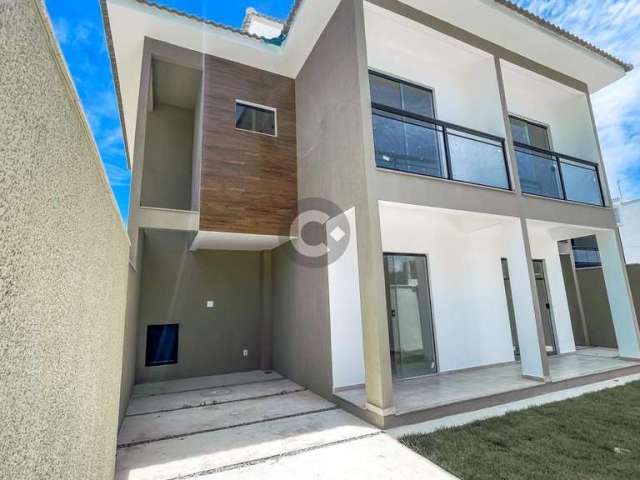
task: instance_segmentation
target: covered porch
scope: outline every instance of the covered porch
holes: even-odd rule
[[[474,212],[384,202],[380,202],[380,224],[386,301],[385,328],[381,330],[379,340],[387,356],[372,367],[365,359],[366,344],[362,341],[367,332],[357,308],[348,315],[338,302],[331,304],[332,365],[335,397],[342,406],[385,427],[430,419],[482,408],[640,371],[640,344],[635,315],[614,230],[563,224]],[[577,348],[560,259],[559,242],[584,235],[596,235],[602,252],[609,300],[615,325],[617,348]],[[330,266],[330,291],[343,283],[356,252],[355,248]],[[373,371],[381,385],[388,385],[391,399],[382,410],[372,406],[369,391]],[[348,289],[339,288],[344,303]]]
[[[483,408],[593,382],[640,372],[640,362],[619,357],[617,350],[597,347],[579,348],[576,352],[549,358],[550,381],[546,383],[527,378],[522,376],[520,362],[514,362],[410,379],[394,381],[393,385],[396,414],[393,422],[399,424],[416,422]],[[341,401],[364,410],[366,403],[366,392],[364,386],[340,391],[335,394]]]

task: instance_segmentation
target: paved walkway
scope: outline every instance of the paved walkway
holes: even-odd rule
[[[212,480],[243,479],[325,479],[372,480],[393,479],[450,480],[455,478],[427,460],[415,454],[378,429],[339,409],[333,404],[275,373],[257,371],[243,373],[140,385],[136,387],[119,435],[117,459],[117,479],[122,480],[171,480],[188,477]]]

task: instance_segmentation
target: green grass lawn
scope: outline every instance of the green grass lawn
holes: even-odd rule
[[[579,479],[583,480],[610,479],[640,479],[640,381],[624,386],[586,395],[581,397],[526,410],[456,428],[439,431],[428,435],[415,435],[404,437],[402,443],[464,480],[529,479],[536,480]]]

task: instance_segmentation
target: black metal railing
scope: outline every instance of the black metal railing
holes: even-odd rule
[[[508,166],[505,142],[503,138],[457,125],[397,109],[382,104],[372,103],[376,164],[379,168],[447,179],[508,190],[512,189]]]
[[[604,196],[600,179],[598,164],[569,156],[546,150],[514,141],[521,187],[524,193],[558,199],[599,206],[604,206]]]

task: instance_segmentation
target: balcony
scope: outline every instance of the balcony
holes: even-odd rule
[[[520,143],[514,142],[521,185],[523,193],[591,205],[604,206],[604,197],[600,180],[597,164],[565,155]]]
[[[503,138],[373,102],[372,107],[376,166],[383,169],[445,179],[506,190],[512,189],[507,162],[505,143]]]

